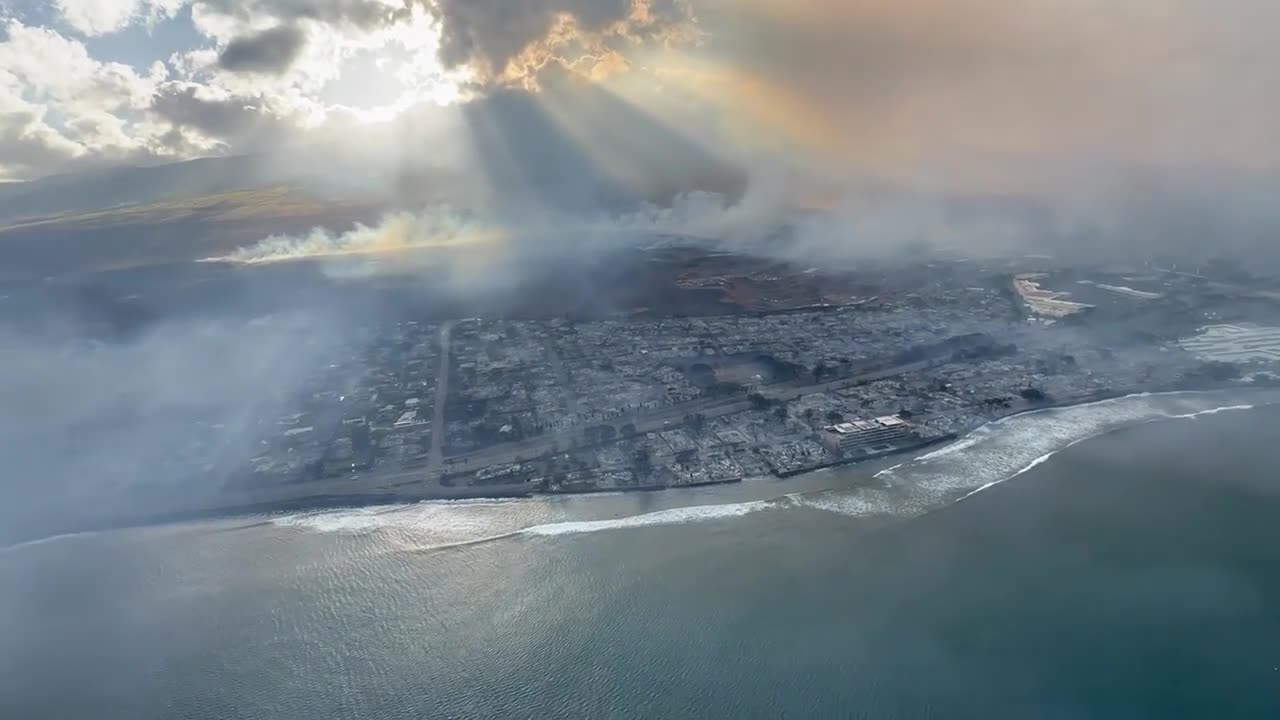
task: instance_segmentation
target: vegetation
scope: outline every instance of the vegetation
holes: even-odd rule
[[[706,415],[699,413],[686,415],[683,420],[689,427],[695,431],[700,431],[705,427],[706,421]]]
[[[1020,391],[1020,394],[1025,400],[1036,403],[1041,403],[1047,401],[1048,399],[1047,395],[1040,389],[1033,387],[1029,387]]]

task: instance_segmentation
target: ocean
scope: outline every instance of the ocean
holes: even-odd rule
[[[664,493],[438,503],[229,519],[56,537],[0,549],[0,718],[367,718],[728,717],[1280,718],[1280,407],[1270,395],[1187,394],[1132,397],[1023,415],[987,426],[949,446],[886,466],[853,466],[794,478]]]

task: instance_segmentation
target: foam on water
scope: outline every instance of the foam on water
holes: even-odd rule
[[[319,532],[361,535],[376,533],[393,534],[413,545],[446,546],[469,543],[511,534],[539,520],[554,516],[552,506],[525,500],[458,500],[423,502],[411,505],[396,505],[303,513],[273,518],[272,523],[277,526]]]
[[[1049,461],[1059,452],[1091,438],[1125,426],[1165,419],[1190,419],[1224,412],[1253,409],[1254,405],[1217,405],[1221,396],[1201,393],[1142,394],[1074,406],[1046,409],[1012,416],[987,424],[954,443],[875,474],[879,485],[848,490],[830,491],[804,496],[799,503],[807,507],[856,517],[879,516],[913,517],[973,496],[1022,475]]]
[[[562,522],[531,527],[521,532],[531,535],[550,536],[579,534],[610,530],[681,524],[740,517],[754,513],[791,504],[784,500],[775,500],[674,508],[638,515],[612,519]]]
[[[873,477],[878,478],[897,470],[908,463],[904,462],[882,470],[876,473]]]
[[[973,447],[981,442],[989,431],[990,425],[984,425],[963,438],[916,458],[916,461],[930,460],[945,457],[956,454]],[[901,463],[885,472],[897,469],[908,463]]]
[[[967,499],[977,494],[1003,483],[1016,478],[1026,473],[1043,464],[1053,458],[1060,451],[1056,450],[1040,456],[1025,467],[1019,470],[1007,478],[1001,480],[997,480],[987,483],[964,495],[960,500]],[[1071,443],[1062,449],[1065,449],[1085,440],[1089,438],[1081,438],[1081,439]]]
[[[377,532],[398,537],[414,550],[437,550],[471,545],[522,535],[545,537],[728,519],[796,503],[785,498],[772,500],[670,508],[636,515],[579,519],[586,515],[603,513],[604,509],[598,502],[583,503],[572,509],[554,502],[518,501],[467,504],[444,502],[426,502],[408,506],[389,506],[299,514],[272,519],[274,525],[318,532],[365,535]],[[595,496],[583,500],[599,501]]]
[[[0,547],[0,553],[5,553],[67,540],[82,538],[99,534],[98,531],[85,531],[81,532],[65,533],[24,541],[9,545]]]
[[[861,488],[856,491],[828,491],[794,496],[796,505],[826,512],[853,517],[894,516],[900,504],[894,494],[885,488]]]
[[[1225,412],[1243,411],[1255,409],[1256,405],[1249,405],[1236,405],[1213,408],[1196,412],[1169,416],[1175,419],[1194,419],[1203,416],[1210,416]]]
[[[1064,449],[1120,427],[1163,419],[1190,419],[1225,412],[1253,409],[1253,404],[1222,405],[1222,395],[1206,393],[1136,394],[1077,406],[1046,409],[1005,418],[982,427],[954,443],[877,473],[873,486],[790,495],[771,500],[679,507],[617,517],[617,497],[591,496],[549,499],[443,501],[290,515],[272,520],[277,526],[346,534],[397,533],[407,544],[420,549],[440,549],[523,535],[548,537],[729,519],[780,508],[806,508],[856,517],[913,517],[970,497],[1031,471]]]
[[[1042,410],[1012,416],[987,424],[957,442],[875,475],[884,486],[821,494],[805,503],[810,506],[851,515],[919,515],[998,486],[1042,465],[1062,450],[1121,427],[1161,419],[1192,419],[1231,411],[1253,409],[1254,405],[1216,405],[1222,398],[1212,393],[1142,393],[1087,404]]]

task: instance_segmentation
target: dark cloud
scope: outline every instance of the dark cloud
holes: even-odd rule
[[[573,16],[585,28],[598,27],[624,19],[631,8],[629,0],[532,0],[515,4],[498,0],[437,0],[432,9],[442,27],[441,60],[451,68],[479,61],[499,74],[512,59],[532,44],[545,38],[550,33],[558,15]]]
[[[297,58],[306,43],[306,33],[298,25],[286,24],[234,39],[220,53],[218,63],[221,68],[235,72],[248,72],[270,74],[280,74],[289,68]]]
[[[202,97],[200,86],[175,82],[163,85],[155,95],[151,109],[156,115],[179,128],[194,130],[206,138],[221,141],[240,151],[265,147],[293,138],[299,131],[299,125],[291,117],[279,115],[263,105],[262,100],[241,97],[215,98]]]
[[[527,0],[515,4],[501,0],[428,0],[427,6],[439,22],[442,32],[440,58],[445,67],[471,66],[488,80],[517,77],[539,69],[563,51],[573,56],[561,59],[564,65],[573,65],[580,57],[602,53],[610,46],[609,40],[624,37],[640,40],[661,36],[692,18],[687,6],[677,0]]]
[[[500,81],[514,83],[535,74],[549,62],[577,68],[587,59],[616,54],[621,40],[636,43],[669,40],[693,25],[693,13],[685,0],[425,0],[207,0],[199,4],[201,12],[235,18],[246,23],[269,16],[288,26],[304,21],[374,30],[408,19],[414,6],[425,8],[438,21],[441,32],[440,60],[448,68],[471,67],[484,84]],[[283,54],[258,71],[271,71],[287,64],[288,56]],[[290,44],[267,43],[263,37],[264,50],[294,48]],[[263,34],[233,41],[234,45],[258,39]],[[278,37],[301,45],[297,36],[284,37]],[[246,53],[251,62],[260,56],[256,51]],[[236,52],[222,65],[235,64]]]

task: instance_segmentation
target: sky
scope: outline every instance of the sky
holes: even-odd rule
[[[36,0],[0,0],[0,179],[22,180],[88,168],[257,152],[283,145],[363,144],[408,135],[432,139],[432,156],[447,157],[453,144],[493,141],[473,128],[464,138],[456,120],[526,99],[589,155],[624,176],[637,155],[614,151],[640,134],[675,139],[759,174],[802,185],[814,196],[870,178],[914,187],[1045,193],[1195,177],[1199,183],[1273,175],[1280,160],[1280,97],[1271,87],[1280,52],[1272,38],[1280,6],[1267,0],[764,0]],[[543,141],[504,126],[501,141],[516,147]],[[601,113],[601,97],[621,102]]]
[[[0,0],[0,181],[19,183],[57,174],[244,154],[252,167],[293,164],[274,177],[336,179],[344,203],[381,176],[396,194],[383,221],[365,226],[343,216],[314,231],[226,241],[214,228],[158,225],[196,249],[217,241],[218,260],[250,262],[334,254],[333,274],[370,266],[346,255],[446,243],[468,245],[443,275],[459,291],[517,288],[517,280],[655,232],[698,237],[823,268],[855,267],[868,257],[917,257],[930,243],[971,254],[1053,250],[1093,262],[1110,254],[1129,262],[1173,250],[1198,258],[1238,251],[1254,272],[1265,258],[1280,273],[1280,133],[1280,93],[1275,92],[1280,4],[1272,0]],[[296,388],[302,363],[320,360],[287,332],[243,342],[244,322],[190,322],[181,317],[103,355],[69,353],[64,336],[115,307],[75,285],[44,337],[0,336],[0,364],[24,381],[0,386],[0,440],[41,479],[135,475],[156,449],[178,441],[176,414],[207,405],[248,423],[246,408]],[[335,345],[350,333],[340,313],[362,318],[396,309],[347,307],[345,294],[307,293],[271,275],[224,300],[250,309],[279,295],[308,308],[298,336]],[[135,242],[132,227],[83,236],[75,224],[62,246],[39,225],[6,237],[6,267],[22,265],[15,235],[46,255],[98,264],[116,241],[147,256],[153,244]],[[120,192],[84,199],[101,175],[76,184],[46,183],[46,193],[100,208],[135,200]],[[67,454],[64,439],[89,421],[117,432],[99,447]],[[4,185],[14,214],[68,210],[31,207],[26,187]],[[182,173],[117,173],[150,190]],[[228,434],[228,458],[253,442],[247,432]],[[418,272],[398,256],[387,272]],[[224,192],[225,185],[189,183],[200,192]],[[24,504],[3,504],[10,518],[26,512]],[[363,162],[391,169],[365,173]]]

